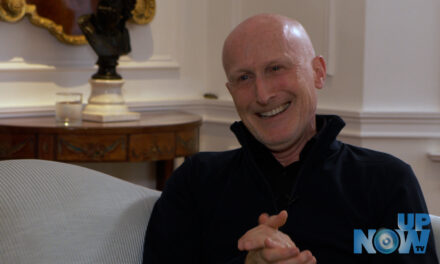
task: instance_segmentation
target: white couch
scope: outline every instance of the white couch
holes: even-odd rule
[[[159,196],[159,192],[126,182],[102,173],[74,165],[56,162],[39,160],[9,160],[0,162],[0,264],[21,264],[34,263],[38,264],[67,263],[103,263],[108,264],[141,263],[142,259],[144,236],[153,205]],[[432,222],[435,234],[438,255],[440,256],[440,217],[432,216]]]
[[[431,215],[431,222],[433,230],[436,247],[436,252],[440,263],[440,217],[438,216]]]
[[[35,263],[39,264],[66,263],[141,263],[143,251],[144,236],[152,208],[160,193],[156,191],[132,184],[93,170],[68,164],[39,160],[9,160],[0,162],[0,264]]]

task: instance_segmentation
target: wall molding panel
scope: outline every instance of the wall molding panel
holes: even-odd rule
[[[243,4],[242,0],[230,0],[231,10],[231,23],[230,28],[231,30],[235,27],[241,22],[242,22],[242,10]]]
[[[0,118],[6,118],[25,117],[34,117],[51,116],[55,116],[55,106],[40,106],[36,107],[6,107],[0,108]]]
[[[72,61],[72,60],[48,62],[44,64],[28,62],[21,58],[15,58],[7,62],[0,62],[0,72],[11,72],[34,71],[75,71],[89,71],[97,68],[94,61]],[[180,65],[178,61],[169,54],[163,55],[154,55],[146,61],[136,61],[126,56],[121,57],[119,61],[118,69],[127,70],[159,69],[179,69]]]
[[[327,27],[325,33],[325,40],[326,44],[324,52],[324,56],[326,57],[327,67],[327,75],[333,76],[336,71],[336,51],[337,47],[336,42],[336,13],[335,0],[327,0],[326,3]]]
[[[318,108],[318,113],[325,114],[335,114],[341,116],[347,124],[346,129],[343,130],[342,135],[351,137],[362,138],[440,138],[440,112],[363,112],[326,109]]]
[[[436,138],[440,138],[440,112],[359,112],[355,111],[318,108],[318,114],[335,114],[341,116],[347,124],[341,134],[342,136],[358,138]],[[133,111],[141,112],[150,111],[177,110],[185,111],[201,115],[205,123],[211,123],[229,125],[233,122],[239,119],[232,101],[224,100],[194,99],[192,100],[177,100],[128,103],[129,108]],[[0,118],[15,117],[48,116],[54,115],[54,106],[36,107],[0,108]]]
[[[428,153],[428,156],[430,160],[434,162],[439,162],[440,164],[440,152],[432,152]]]

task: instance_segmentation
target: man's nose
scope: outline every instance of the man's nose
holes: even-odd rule
[[[255,94],[257,102],[258,103],[262,105],[266,105],[270,102],[271,98],[275,96],[273,89],[273,88],[270,83],[265,78],[261,78],[257,77],[255,81]]]

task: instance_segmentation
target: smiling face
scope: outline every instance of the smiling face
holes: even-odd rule
[[[251,133],[262,143],[273,151],[283,151],[298,144],[302,147],[308,139],[316,133],[315,124],[315,114],[317,102],[316,90],[323,87],[325,76],[325,64],[322,57],[314,57],[314,51],[307,34],[299,23],[277,16],[260,15],[252,18],[239,25],[230,35],[225,42],[223,53],[223,62],[228,81],[226,85],[233,98],[238,113],[244,123]]]

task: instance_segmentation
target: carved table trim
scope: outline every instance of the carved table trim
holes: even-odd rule
[[[171,174],[173,170],[174,158],[189,156],[199,151],[199,130],[201,123],[201,118],[196,115],[173,111],[161,112],[143,112],[139,121],[106,123],[100,123],[83,121],[80,125],[67,126],[55,122],[54,116],[46,117],[9,118],[0,119],[0,159],[11,159],[32,158],[68,162],[130,162],[157,161],[156,181],[158,190],[162,189],[166,180]]]

